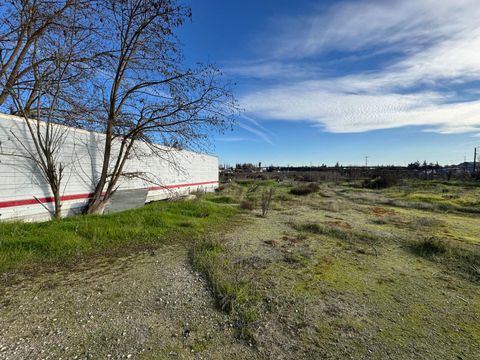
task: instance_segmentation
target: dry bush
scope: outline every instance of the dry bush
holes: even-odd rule
[[[383,175],[376,176],[373,178],[364,180],[362,184],[362,187],[372,189],[384,189],[392,186],[397,184],[399,179],[391,174],[381,174]]]
[[[246,210],[253,210],[255,206],[253,202],[249,200],[243,200],[240,204],[240,208]]]
[[[274,189],[270,187],[268,188],[263,190],[261,200],[262,215],[264,218],[267,214],[270,208],[272,198],[274,193]]]
[[[301,196],[303,196],[319,191],[320,187],[317,183],[311,183],[307,185],[300,185],[295,187],[290,190],[290,194]]]

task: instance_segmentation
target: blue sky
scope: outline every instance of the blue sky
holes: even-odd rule
[[[225,76],[236,83],[235,93],[243,110],[233,131],[214,135],[214,153],[218,154],[222,163],[250,162],[281,165],[322,164],[363,164],[367,154],[371,164],[405,164],[417,160],[444,163],[458,163],[471,158],[474,146],[480,146],[480,20],[480,7],[477,0],[438,1],[434,0],[369,1],[257,0],[230,1],[224,0],[190,0],[194,19],[179,32],[188,61],[213,62],[225,72]]]

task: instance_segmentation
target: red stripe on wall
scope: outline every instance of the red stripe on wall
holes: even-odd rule
[[[43,203],[47,203],[54,202],[54,197],[45,197],[43,198],[15,200],[12,200],[0,202],[0,208],[4,208],[21,206],[38,204],[39,202]],[[179,184],[160,186],[152,187],[148,188],[149,191],[153,191],[169,189],[181,188],[185,187],[205,185],[218,183],[218,181],[207,181],[209,182],[204,182],[185,184]],[[85,199],[91,198],[93,195],[93,193],[86,194],[82,194],[66,195],[61,197],[61,201],[65,201]]]

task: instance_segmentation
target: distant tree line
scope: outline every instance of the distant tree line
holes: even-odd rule
[[[277,171],[301,171],[305,172],[312,171],[322,171],[334,169],[362,169],[366,168],[363,164],[362,166],[352,165],[342,165],[337,162],[334,166],[328,166],[324,164],[317,166],[275,166],[273,165],[262,167],[260,162],[258,165],[251,163],[237,163],[234,167],[227,165],[222,165],[220,169],[233,169],[237,171],[255,171],[262,169],[268,172]],[[425,171],[436,170],[452,167],[452,165],[442,166],[437,163],[439,162],[434,163],[425,161],[422,162],[416,161],[411,163],[406,166],[392,165],[382,165],[370,166],[367,168],[376,169],[388,169],[393,170],[398,169],[421,170]]]

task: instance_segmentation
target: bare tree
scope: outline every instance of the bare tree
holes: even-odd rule
[[[35,56],[35,62],[31,54],[36,53],[34,48],[38,45],[38,41],[48,32],[52,29],[63,23],[69,10],[78,6],[86,0],[12,0],[4,2],[1,6],[0,10],[3,15],[0,19],[0,106],[4,104],[14,87],[26,77],[32,74],[34,68],[53,59],[46,53],[46,57]]]
[[[35,162],[54,193],[56,217],[61,215],[60,191],[65,165],[61,163],[59,154],[67,131],[61,125],[80,127],[105,133],[102,166],[93,196],[87,208],[90,213],[102,212],[105,204],[116,190],[121,177],[127,175],[124,170],[129,157],[139,156],[136,147],[139,140],[150,145],[152,151],[161,156],[168,150],[160,144],[169,145],[174,149],[198,147],[211,129],[222,129],[230,124],[230,116],[236,109],[236,104],[228,87],[221,82],[221,73],[212,66],[198,65],[194,68],[184,68],[179,44],[172,31],[191,17],[190,9],[177,4],[175,0],[13,0],[0,6],[3,15],[0,20],[0,107],[9,105],[12,112],[24,118],[33,144],[32,148],[24,147],[26,157]]]
[[[221,82],[221,73],[212,66],[198,65],[195,69],[183,68],[179,44],[172,32],[191,16],[189,8],[178,5],[175,0],[127,0],[123,1],[107,0],[100,4],[105,37],[103,39],[104,47],[109,48],[112,55],[106,61],[97,86],[102,96],[103,114],[98,120],[99,128],[105,135],[102,169],[92,198],[86,211],[90,213],[102,213],[106,203],[117,189],[119,180],[124,174],[125,163],[134,155],[135,144],[140,140],[149,144],[158,155],[166,149],[156,144],[167,144],[183,148],[190,148],[206,137],[206,133],[212,128],[221,129],[228,125],[230,116],[236,109],[236,104],[228,87]]]
[[[7,81],[2,90],[10,99],[12,110],[25,120],[27,136],[31,141],[24,142],[21,134],[12,133],[23,151],[14,155],[28,158],[39,171],[42,177],[49,186],[53,195],[54,205],[53,217],[61,217],[61,186],[64,175],[65,163],[62,162],[60,154],[69,130],[65,125],[77,125],[80,112],[86,112],[78,100],[79,91],[87,78],[89,65],[85,58],[88,46],[86,28],[82,23],[84,2],[68,1],[68,11],[62,7],[62,20],[58,17],[50,20],[56,24],[34,38],[28,48],[28,56],[14,59],[19,67],[20,61],[24,61],[22,80],[14,75],[15,69],[10,71],[8,79],[16,78],[11,82]],[[23,1],[17,16],[22,17],[27,5],[32,6],[28,10],[35,13],[30,15],[44,17],[37,12],[51,1]],[[34,25],[41,20],[29,19]],[[25,32],[30,33],[29,27]]]

